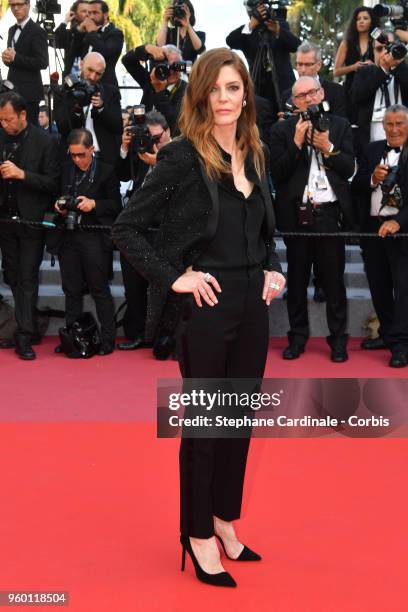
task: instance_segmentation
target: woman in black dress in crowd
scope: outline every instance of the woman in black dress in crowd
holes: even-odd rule
[[[178,325],[177,351],[181,373],[184,379],[262,379],[267,355],[269,335],[268,305],[283,289],[285,284],[272,237],[275,221],[267,177],[267,163],[256,125],[253,86],[246,67],[238,55],[228,49],[214,49],[201,56],[194,65],[184,99],[180,122],[181,136],[160,150],[157,163],[140,190],[136,192],[114,226],[114,240],[124,255],[150,282],[150,297],[146,332],[148,341],[153,337],[159,319],[169,327]],[[184,562],[186,551],[192,559],[198,580],[218,586],[236,586],[235,580],[223,568],[215,535],[219,538],[228,558],[241,561],[256,561],[261,557],[239,542],[232,521],[239,519],[249,439],[243,438],[182,438],[180,450],[181,540]],[[164,214],[154,247],[146,238],[151,221],[160,210]]]
[[[205,52],[205,42],[206,36],[205,32],[199,31],[195,31],[194,28],[196,21],[194,8],[190,0],[185,0],[182,6],[184,17],[174,20],[174,11],[173,4],[169,5],[165,10],[162,23],[157,38],[156,42],[159,47],[168,44],[172,44],[178,47],[182,54],[184,60],[194,62],[199,54]]]

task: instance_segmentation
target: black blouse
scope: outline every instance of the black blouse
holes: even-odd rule
[[[179,40],[179,44],[177,46],[177,28],[169,28],[167,31],[166,44],[172,44],[178,47],[182,54],[183,60],[190,61],[194,62],[197,58],[197,56],[205,51],[205,44],[206,36],[205,32],[199,31],[195,31],[195,32],[202,42],[202,46],[196,51],[193,46],[189,34],[186,32],[184,39],[180,36]]]

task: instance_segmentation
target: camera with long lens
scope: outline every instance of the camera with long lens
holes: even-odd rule
[[[67,95],[69,99],[73,101],[75,105],[81,108],[91,105],[91,98],[101,92],[98,84],[92,84],[85,80],[80,79],[71,74],[66,76],[64,80],[63,93]]]
[[[371,36],[375,41],[379,43],[385,47],[388,53],[391,53],[392,57],[397,60],[403,60],[407,54],[408,50],[406,45],[400,41],[390,42],[386,33],[384,33],[380,28],[375,28],[371,34]]]
[[[389,18],[394,28],[402,29],[406,30],[408,26],[408,0],[402,0],[399,5],[394,5],[378,4],[373,7],[373,14],[378,18]]]
[[[329,130],[329,119],[327,113],[329,110],[329,105],[327,101],[324,101],[319,104],[315,104],[309,105],[305,111],[301,111],[300,114],[305,121],[310,121],[312,125],[312,128],[319,132],[324,132]]]
[[[244,0],[244,4],[247,10],[249,17],[253,17],[260,22],[273,21],[284,21],[287,17],[287,8],[289,4],[289,0],[279,0],[275,1],[271,0],[266,0],[262,1],[258,0]],[[257,7],[261,4],[265,7],[265,12],[264,16],[259,12]]]
[[[164,63],[160,63],[155,66],[155,75],[158,80],[162,81],[166,81],[169,77],[172,72],[177,72],[181,73],[190,74],[192,66],[192,61],[185,61],[181,60],[170,64],[168,62]]]
[[[186,13],[183,6],[184,2],[184,0],[174,0],[173,5],[173,17],[172,19],[173,25],[180,25],[180,21],[186,18]]]
[[[80,200],[70,195],[63,195],[58,199],[56,203],[61,211],[67,211],[67,213],[64,217],[64,221],[66,229],[71,231],[75,229],[79,224],[79,218],[81,213],[78,209],[78,205],[80,202]]]
[[[399,185],[400,169],[398,165],[396,165],[389,168],[388,173],[384,179],[381,185],[382,195],[381,207],[388,206],[394,207],[400,209],[403,204],[402,193]]]
[[[152,136],[146,122],[145,104],[135,105],[133,115],[130,123],[126,128],[126,132],[132,135],[131,147],[131,151],[137,154],[150,153],[154,153],[154,145],[160,141],[161,135]]]

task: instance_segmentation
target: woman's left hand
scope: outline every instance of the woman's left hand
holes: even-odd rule
[[[179,21],[182,26],[187,28],[188,27],[190,23],[191,13],[189,7],[185,4],[183,4],[183,9],[185,13],[185,17],[184,18],[179,20]]]
[[[262,295],[262,299],[266,301],[266,305],[269,306],[272,300],[276,298],[283,290],[286,284],[286,279],[281,273],[273,271],[268,271],[264,270],[264,277],[265,275],[264,286]]]

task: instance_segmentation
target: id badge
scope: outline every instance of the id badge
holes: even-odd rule
[[[328,189],[328,183],[327,176],[323,174],[319,173],[320,174],[315,175],[315,185],[316,189],[320,191],[324,191]]]

